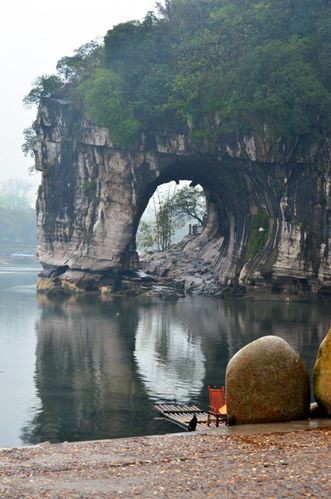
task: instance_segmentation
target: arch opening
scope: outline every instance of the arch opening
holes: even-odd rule
[[[152,196],[149,200],[146,208],[140,220],[136,238],[138,254],[142,255],[147,252],[154,251],[167,251],[173,244],[180,243],[186,236],[196,236],[204,230],[208,216],[206,195],[203,189],[200,185],[192,185],[193,182],[186,180],[179,180],[166,183],[159,185]]]
[[[245,196],[239,197],[230,187],[223,174],[218,171],[211,161],[206,175],[206,166],[194,161],[181,160],[160,171],[158,178],[154,179],[149,183],[145,183],[145,188],[138,198],[136,216],[134,223],[134,249],[139,251],[139,268],[160,278],[166,278],[177,285],[178,281],[182,282],[186,292],[193,293],[209,294],[208,287],[211,294],[215,294],[215,290],[218,286],[218,274],[228,270],[226,260],[228,252],[233,252],[238,244],[238,233],[244,229],[239,223],[245,209],[241,206],[245,203]],[[150,227],[146,226],[146,216],[148,225],[148,211],[154,211],[154,216],[161,196],[159,190],[164,193],[163,197],[166,201],[184,188],[193,191],[200,190],[204,199],[205,212],[202,216],[201,223],[196,223],[188,218],[183,232],[171,239],[170,244],[163,245],[157,243],[150,233]],[[236,198],[239,209],[233,210],[236,205],[234,198]],[[150,247],[142,248],[143,244]]]

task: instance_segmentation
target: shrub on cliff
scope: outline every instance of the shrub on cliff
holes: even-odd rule
[[[89,46],[71,58],[62,58],[58,66],[65,91],[75,91],[87,115],[98,124],[107,126],[113,131],[115,143],[127,145],[134,142],[142,129],[172,127],[188,129],[197,140],[207,138],[217,140],[223,133],[264,133],[271,137],[290,137],[298,135],[313,139],[329,133],[331,126],[331,3],[327,0],[209,0],[166,0],[163,5],[157,4],[156,13],[148,13],[143,22],[135,21],[120,24],[107,32],[102,46]],[[45,94],[31,90],[32,97]]]

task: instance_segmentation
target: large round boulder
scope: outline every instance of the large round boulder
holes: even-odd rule
[[[303,419],[309,417],[310,401],[310,384],[308,370],[300,357],[284,339],[274,336],[265,336],[249,344],[236,353],[229,362],[226,372],[226,396],[228,420],[230,424],[261,423],[278,422]]]
[[[331,417],[331,326],[324,340],[321,343],[318,351],[316,360],[313,371],[314,379],[314,391],[315,399],[323,413]]]

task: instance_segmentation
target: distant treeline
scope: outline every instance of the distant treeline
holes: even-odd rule
[[[64,57],[58,62],[56,75],[43,75],[36,80],[34,87],[25,99],[26,103],[38,103],[42,98],[52,96],[67,96],[97,124],[111,128],[115,143],[128,147],[133,144],[143,129],[169,128],[188,131],[196,142],[207,139],[214,140],[227,133],[252,133],[265,134],[272,138],[300,136],[312,142],[321,141],[331,130],[331,2],[326,0],[167,0],[157,4],[155,12],[149,12],[142,22],[134,21],[119,24],[107,32],[103,44],[91,42],[78,49],[72,57]],[[34,134],[27,132],[26,150],[33,147]]]
[[[32,207],[28,196],[31,186],[26,182],[15,179],[11,179],[0,184],[0,257],[7,256],[16,251],[23,252],[34,252],[36,244],[36,216],[35,211]]]

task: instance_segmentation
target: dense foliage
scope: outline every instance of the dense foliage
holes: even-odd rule
[[[74,56],[61,59],[58,66],[59,74],[54,77],[42,77],[26,99],[31,102],[48,95],[52,85],[58,86],[58,77],[62,82],[62,92],[69,92],[78,98],[92,120],[111,129],[118,144],[131,145],[143,128],[168,127],[188,128],[193,138],[199,140],[203,138],[216,139],[225,133],[238,132],[264,133],[272,137],[301,135],[315,140],[329,133],[331,122],[331,0],[167,0],[157,6],[155,13],[149,13],[142,22],[134,21],[121,24],[108,31],[101,46],[91,43],[79,49]]]

